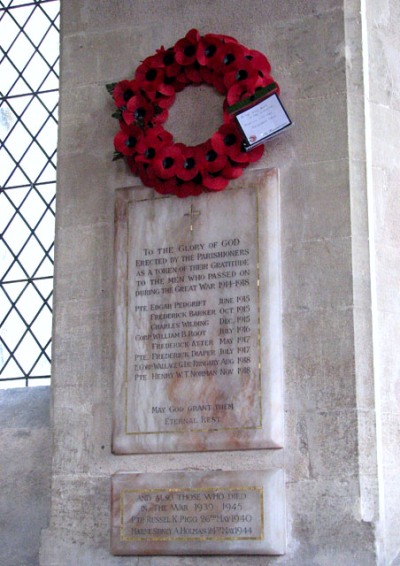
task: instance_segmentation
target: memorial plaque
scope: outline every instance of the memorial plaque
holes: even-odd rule
[[[184,199],[160,196],[147,189],[127,189],[116,191],[116,349],[113,452],[120,453],[246,449],[282,446],[283,429],[282,392],[279,212],[277,172],[256,171],[237,181],[227,190]]]
[[[264,554],[278,555],[286,552],[284,479],[282,470],[245,472],[186,472],[155,474],[117,473],[112,478],[112,524],[111,544],[113,555],[148,555],[163,554],[167,555],[230,554]]]

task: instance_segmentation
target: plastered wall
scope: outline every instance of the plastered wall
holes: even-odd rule
[[[365,131],[363,56],[361,48],[362,26],[358,1],[318,0],[311,2],[292,0],[139,0],[67,0],[62,3],[62,49],[61,116],[58,175],[53,385],[54,447],[51,520],[41,539],[41,566],[111,565],[170,566],[180,564],[201,566],[223,564],[254,566],[270,564],[313,565],[371,565],[382,561],[377,554],[386,532],[377,541],[376,528],[380,518],[374,368],[372,361],[373,325],[371,314],[371,288]],[[291,131],[269,143],[264,159],[256,164],[257,168],[277,167],[280,171],[284,357],[285,373],[285,450],[115,456],[111,454],[111,424],[113,357],[113,206],[115,189],[136,184],[122,162],[112,163],[112,141],[117,125],[110,117],[113,107],[104,84],[131,77],[137,64],[161,45],[171,46],[193,26],[204,32],[225,33],[268,55],[286,106],[296,125]],[[151,472],[198,469],[253,470],[283,466],[287,481],[288,553],[281,558],[253,557],[112,557],[109,552],[109,479],[116,470]],[[186,89],[178,98],[167,125],[180,140],[191,144],[208,137],[221,121],[222,100],[203,90]],[[390,446],[387,452],[386,480],[390,480]]]

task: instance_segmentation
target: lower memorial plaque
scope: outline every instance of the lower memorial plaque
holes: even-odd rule
[[[220,450],[281,447],[283,437],[279,214],[279,201],[277,172],[254,171],[232,184],[232,188],[219,193],[211,193],[185,199],[161,196],[142,188],[118,190],[116,200],[116,314],[115,318],[116,354],[113,447],[114,453]]]
[[[285,552],[286,537],[285,532],[285,510],[284,479],[282,470],[247,471],[245,472],[182,472],[159,474],[118,473],[112,476],[112,525],[111,540],[112,552],[117,555],[196,554],[264,554],[279,555]]]

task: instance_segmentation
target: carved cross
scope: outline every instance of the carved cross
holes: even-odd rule
[[[190,212],[184,214],[184,216],[190,216],[190,232],[193,232],[193,217],[195,217],[201,215],[201,213],[198,209],[197,212],[192,204],[191,203]]]

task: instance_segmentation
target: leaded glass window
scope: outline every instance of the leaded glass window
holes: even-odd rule
[[[53,282],[57,123],[59,68],[59,32],[60,0],[0,0],[0,388],[19,386],[48,384],[50,379],[52,294]]]

